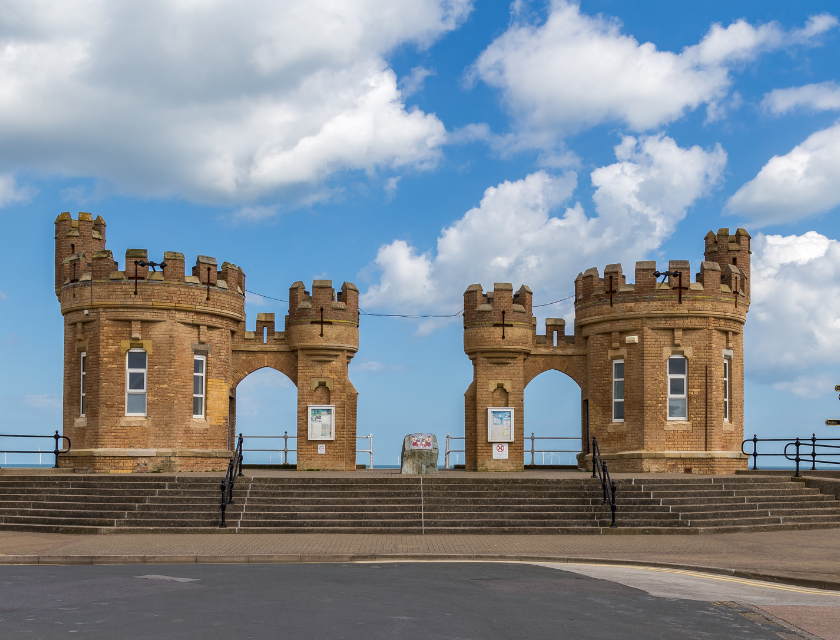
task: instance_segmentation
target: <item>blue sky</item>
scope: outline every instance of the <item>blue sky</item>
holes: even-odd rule
[[[697,272],[707,230],[743,226],[753,234],[753,302],[746,329],[746,433],[773,436],[832,432],[822,422],[840,412],[833,386],[840,381],[840,233],[836,216],[840,202],[840,13],[835,2],[513,2],[343,0],[338,2],[195,3],[7,2],[0,14],[0,242],[4,276],[0,281],[0,380],[5,432],[48,433],[60,426],[62,322],[52,290],[53,220],[60,211],[90,211],[108,223],[108,246],[120,257],[126,248],[147,248],[151,258],[169,250],[214,256],[244,266],[249,290],[285,300],[292,281],[326,278],[357,283],[368,313],[443,314],[458,312],[466,286],[504,281],[532,286],[536,305],[566,298],[579,271],[620,261],[631,275],[635,260],[689,259]],[[458,320],[405,320],[362,316],[360,349],[350,368],[359,393],[359,434],[373,433],[377,464],[395,463],[403,435],[411,431],[463,434],[463,393],[472,377]],[[239,425],[248,433],[278,434],[294,428],[294,390],[281,374],[263,370],[239,386]],[[580,394],[572,381],[553,371],[535,380],[526,391],[526,433],[576,436]],[[251,327],[258,312],[286,313],[284,303],[250,294],[247,306]],[[573,306],[566,302],[541,308],[541,316],[573,318]]]

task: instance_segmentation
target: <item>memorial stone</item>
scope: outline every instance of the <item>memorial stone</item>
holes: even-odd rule
[[[403,443],[401,461],[401,474],[437,474],[439,452],[436,438],[434,434],[415,433],[406,435]]]

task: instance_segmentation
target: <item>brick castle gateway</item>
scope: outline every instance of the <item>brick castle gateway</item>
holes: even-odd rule
[[[188,276],[182,253],[166,252],[158,264],[143,250],[127,249],[122,269],[105,245],[106,222],[87,213],[61,213],[55,223],[55,286],[65,325],[63,427],[74,446],[59,464],[85,471],[223,470],[231,454],[236,422],[236,386],[250,373],[265,366],[281,371],[298,386],[298,469],[355,470],[357,393],[349,378],[349,364],[359,347],[358,289],[346,281],[337,293],[329,280],[314,280],[310,293],[300,281],[291,286],[283,331],[276,331],[274,314],[258,314],[254,331],[246,330],[244,270],[234,264],[199,255]],[[524,389],[539,373],[552,369],[568,374],[581,387],[581,466],[590,465],[589,441],[596,435],[604,458],[615,471],[730,472],[747,464],[739,449],[743,434],[743,330],[750,299],[750,236],[745,230],[722,229],[705,237],[705,259],[693,283],[688,261],[673,261],[659,283],[655,262],[636,263],[635,284],[627,284],[620,264],[607,265],[602,278],[594,267],[575,278],[575,333],[566,337],[563,319],[547,319],[544,335],[538,335],[530,288],[523,285],[515,294],[510,284],[496,284],[492,293],[472,284],[464,295],[464,347],[474,366],[474,377],[465,395],[466,469],[512,471],[523,469]]]

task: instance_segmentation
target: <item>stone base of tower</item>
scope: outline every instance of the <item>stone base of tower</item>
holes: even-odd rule
[[[234,452],[226,450],[154,449],[110,449],[88,449],[72,450],[67,454],[59,456],[59,467],[64,468],[73,468],[76,472],[97,473],[189,472],[210,471],[225,471]]]
[[[748,457],[739,451],[629,451],[602,455],[610,472],[619,473],[681,473],[704,474],[729,474],[748,468]],[[590,454],[578,454],[578,465],[591,471],[592,465]]]

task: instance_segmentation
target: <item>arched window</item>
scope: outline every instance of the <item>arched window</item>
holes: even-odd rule
[[[668,360],[668,413],[667,418],[670,420],[687,420],[687,359],[683,356],[679,355],[677,356],[671,356]]]
[[[126,416],[140,416],[145,417],[147,413],[147,352],[142,349],[131,349],[127,352],[126,371]]]

